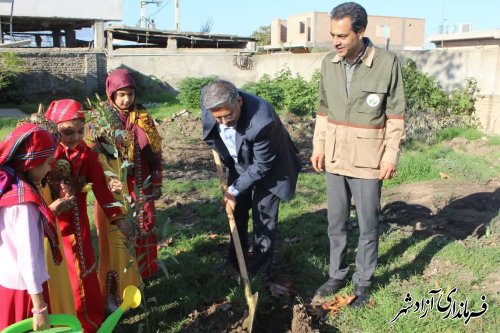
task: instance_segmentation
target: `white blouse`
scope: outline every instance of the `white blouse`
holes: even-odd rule
[[[49,277],[45,263],[44,246],[44,238],[42,224],[40,220],[40,213],[35,203],[24,203],[7,207],[0,207],[0,285],[6,288],[18,290],[27,290],[29,294],[37,294],[43,291],[42,285]]]

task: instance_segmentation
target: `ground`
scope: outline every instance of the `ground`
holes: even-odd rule
[[[382,208],[384,215],[384,226],[388,229],[390,221],[398,221],[398,227],[410,234],[418,232],[431,236],[437,234],[449,236],[450,239],[464,239],[470,236],[480,236],[487,232],[487,224],[498,214],[500,207],[500,179],[492,180],[484,184],[471,183],[448,179],[444,174],[441,180],[406,184],[383,190],[382,198]],[[201,122],[198,114],[183,112],[177,116],[158,120],[160,133],[165,141],[163,149],[165,162],[169,165],[164,175],[166,179],[179,179],[195,181],[216,176],[212,154],[202,140]],[[268,326],[272,321],[276,327],[266,331],[283,332],[285,326],[289,328],[288,333],[306,333],[319,332],[315,313],[299,302],[292,302],[269,307],[269,313],[260,314],[260,322],[265,321]],[[190,323],[184,332],[246,332],[241,327],[243,319],[232,312],[231,306],[222,301],[217,304],[213,304],[200,311],[193,311],[190,316]],[[287,115],[282,118],[300,152],[304,172],[311,172],[309,159],[314,125],[313,120]],[[451,147],[479,154],[488,154],[498,147],[486,145],[480,140],[470,142],[464,139],[454,139],[448,143]],[[180,205],[196,199],[196,192],[188,195],[181,194],[176,197],[165,197],[159,202],[160,206]],[[446,263],[431,261],[424,272],[424,278],[431,279],[438,269],[446,268]],[[176,223],[189,223],[192,219],[192,212],[187,211],[174,219]],[[494,288],[498,288],[498,274],[490,279]],[[271,281],[276,286],[286,285],[286,277],[281,281]],[[317,209],[326,209],[326,203],[321,207],[313,207]]]

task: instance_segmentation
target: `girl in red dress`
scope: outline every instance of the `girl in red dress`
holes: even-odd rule
[[[47,119],[56,123],[61,137],[60,143],[55,152],[55,160],[49,181],[49,185],[53,197],[59,197],[58,191],[61,183],[66,184],[74,198],[68,209],[57,216],[57,222],[61,231],[64,253],[72,289],[77,317],[81,323],[85,333],[95,332],[102,323],[104,315],[104,304],[96,271],[96,264],[92,242],[92,238],[87,211],[87,190],[91,188],[97,200],[101,205],[110,222],[117,225],[128,236],[121,209],[117,207],[110,206],[115,200],[112,193],[109,189],[97,153],[89,148],[83,140],[84,134],[84,115],[81,104],[71,99],[52,101],[45,115]],[[54,284],[57,289],[57,280]]]

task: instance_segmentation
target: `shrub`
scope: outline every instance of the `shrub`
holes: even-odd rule
[[[289,68],[285,68],[276,73],[274,80],[269,75],[265,75],[257,82],[247,83],[241,89],[257,95],[268,101],[277,111],[287,111],[302,116],[314,113],[317,108],[319,81],[320,76],[319,71],[315,71],[310,81],[306,81],[303,77],[298,74],[294,76]]]
[[[209,76],[207,77],[196,78],[192,77],[188,77],[184,79],[180,82],[178,98],[182,105],[191,110],[199,109],[200,101],[200,97],[201,89],[207,84],[214,81],[218,80],[218,76]]]
[[[454,90],[451,94],[450,101],[449,110],[451,114],[471,116],[475,110],[475,96],[479,91],[477,84],[477,80],[474,78],[468,78],[465,85],[464,89],[458,89]]]
[[[406,59],[404,66],[402,68],[402,73],[404,80],[404,89],[406,100],[408,110],[432,109],[436,111],[445,111],[448,107],[448,97],[445,91],[440,86],[436,79],[425,73],[417,69],[416,63],[410,59]]]
[[[23,66],[22,60],[16,55],[12,53],[0,53],[0,103],[20,103],[22,100],[22,93],[21,95],[19,84],[14,80],[17,74],[20,74],[26,72],[26,70]]]
[[[466,129],[475,129],[479,128],[479,120],[473,115],[469,116],[465,115],[454,115],[447,112],[443,114],[438,114],[430,109],[423,109],[419,110],[410,110],[405,117],[406,141],[417,140],[427,144],[433,144],[443,139],[443,134],[439,134],[443,129],[450,128],[458,128],[463,131]]]
[[[13,77],[17,74],[22,73],[26,71],[23,66],[21,59],[12,53],[0,53],[0,91],[9,86]]]
[[[441,139],[437,133],[443,129],[451,127],[464,129],[468,128],[475,129],[479,127],[479,121],[474,115],[474,110],[475,94],[479,91],[476,79],[470,78],[467,80],[464,88],[454,90],[450,93],[444,91],[435,78],[418,70],[414,61],[410,59],[407,59],[402,69],[403,76],[405,84],[404,88],[407,104],[407,111],[405,119],[406,131],[406,140],[418,140],[430,144],[434,143]]]
[[[277,110],[283,109],[284,103],[284,98],[285,92],[282,86],[275,81],[271,79],[269,75],[265,74],[258,82],[254,82],[243,85],[241,88],[243,90],[259,96],[267,101]]]

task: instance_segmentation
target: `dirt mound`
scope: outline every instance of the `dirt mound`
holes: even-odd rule
[[[291,330],[287,333],[319,333],[319,330],[312,328],[312,318],[308,314],[304,305],[302,304],[296,304],[293,308],[293,317],[291,326]]]
[[[189,316],[190,322],[181,332],[186,333],[211,332],[232,333],[246,333],[249,331],[243,326],[244,321],[248,314],[245,310],[243,316],[233,313],[231,304],[225,302],[218,304],[213,304],[206,309],[201,311],[195,310]],[[293,306],[291,323],[291,327],[286,333],[319,333],[319,330],[312,327],[312,318],[307,314],[306,307],[302,304],[297,304]],[[289,327],[291,321],[277,323],[276,320],[281,321],[279,318],[268,316],[256,316],[254,319],[254,327],[253,332],[276,332],[283,331],[281,328],[276,331],[277,327],[282,325]]]
[[[213,304],[204,310],[201,311],[195,310],[188,316],[190,320],[189,324],[181,331],[185,333],[206,332],[237,333],[247,332],[247,330],[243,329],[243,321],[246,316],[242,317],[232,311],[232,304],[225,302],[217,304]]]

